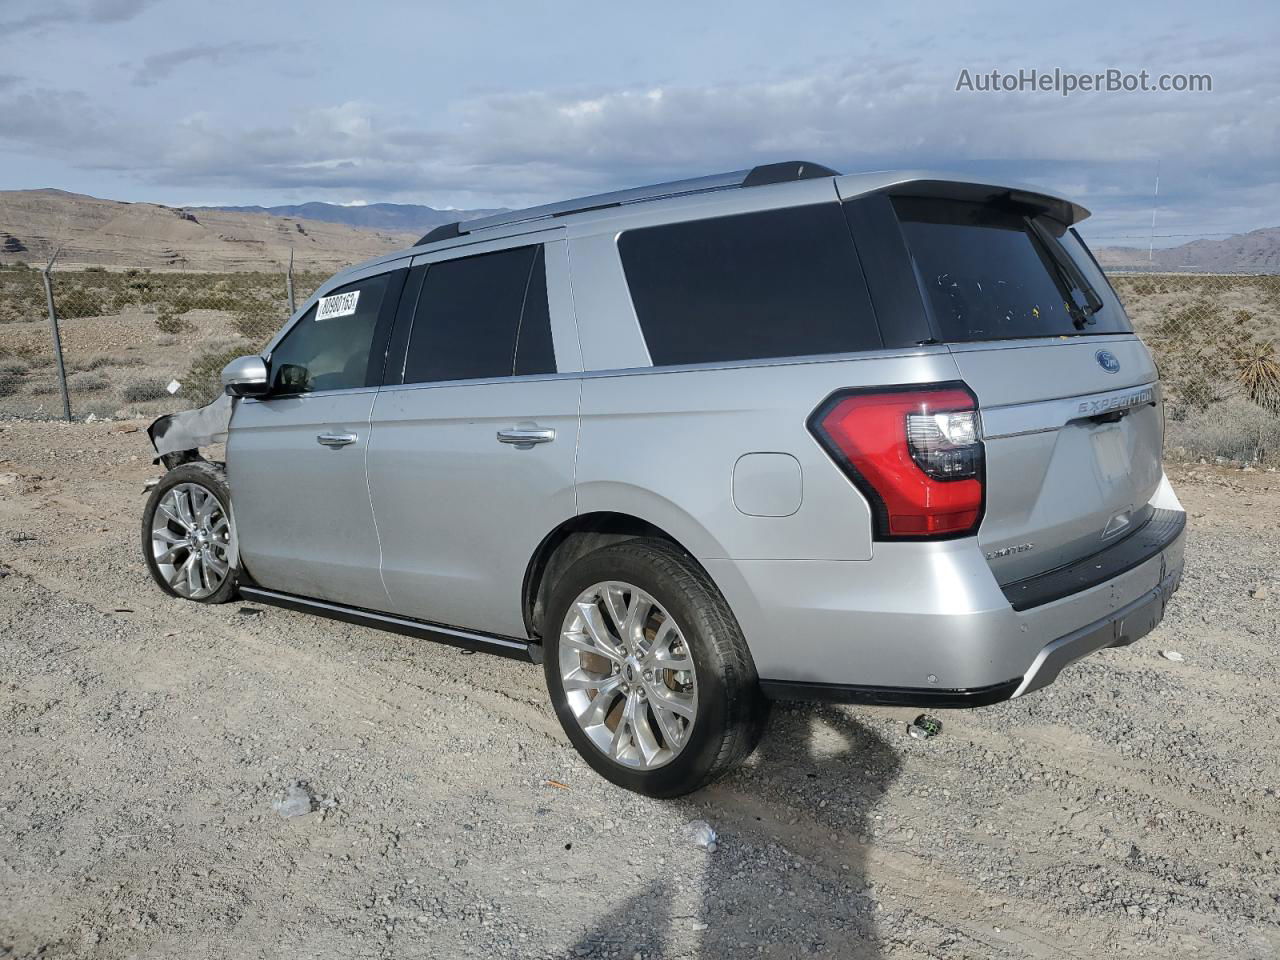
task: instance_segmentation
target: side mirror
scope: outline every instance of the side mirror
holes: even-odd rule
[[[250,355],[234,359],[224,367],[221,373],[221,380],[225,393],[237,397],[250,396],[260,396],[268,392],[269,386],[268,366],[261,356]]]

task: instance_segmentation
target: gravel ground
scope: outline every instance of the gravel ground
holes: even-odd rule
[[[1279,488],[1275,474],[1174,467],[1170,473],[1191,515],[1188,573],[1161,629],[1133,647],[1104,652],[1069,670],[1055,686],[1022,701],[973,711],[939,711],[943,734],[921,742],[904,733],[916,710],[778,705],[762,747],[733,777],[681,802],[652,801],[610,787],[578,760],[548,709],[538,668],[255,605],[201,606],[169,599],[149,582],[136,545],[144,479],[155,474],[144,436],[133,423],[8,423],[0,428],[0,957],[859,957],[909,958],[1276,957],[1280,951],[1280,749],[1276,742]],[[312,812],[286,819],[274,809],[294,783],[308,791]],[[686,825],[702,818],[720,833],[716,851],[694,845]]]

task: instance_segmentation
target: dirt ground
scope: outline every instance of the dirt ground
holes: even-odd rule
[[[1069,670],[1054,687],[1018,702],[971,711],[940,711],[942,735],[920,742],[904,733],[916,710],[778,705],[764,743],[742,771],[689,799],[663,803],[627,794],[598,779],[572,751],[549,710],[538,668],[255,605],[201,606],[169,599],[148,580],[137,546],[143,481],[157,472],[137,423],[0,423],[0,957],[801,957],[915,958],[1274,957],[1280,954],[1280,747],[1276,734],[1280,477],[1204,466],[1169,468],[1192,519],[1186,577],[1160,630],[1132,647],[1104,652]],[[272,808],[294,782],[314,797],[314,812],[287,819]],[[705,818],[721,835],[714,853],[692,844],[686,825]]]

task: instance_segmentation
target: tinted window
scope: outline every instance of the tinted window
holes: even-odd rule
[[[849,231],[837,202],[629,230],[620,237],[619,246],[633,301],[654,365],[663,365],[851,352],[882,347]]]
[[[539,245],[526,292],[523,313],[517,337],[514,372],[516,376],[551,373],[556,370],[548,304],[544,257],[544,247]]]
[[[404,382],[411,383],[511,376],[516,369],[518,340],[521,372],[554,372],[554,359],[551,348],[542,247],[526,247],[435,263],[429,266],[420,295],[408,348]]]
[[[1062,224],[1045,217],[1033,218],[1014,210],[980,203],[918,198],[897,198],[893,201],[916,275],[943,341],[958,342],[1127,331],[1129,327],[1108,286],[1090,282],[1080,259],[1090,259]],[[1073,256],[1062,244],[1065,234],[1078,248]]]
[[[384,273],[334,290],[309,309],[273,351],[271,357],[273,393],[291,394],[365,386],[372,342],[391,274]]]

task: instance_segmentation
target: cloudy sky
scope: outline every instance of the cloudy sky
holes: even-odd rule
[[[52,187],[118,199],[183,204],[400,201],[459,207],[524,204],[787,158],[807,158],[847,171],[926,166],[1035,183],[1067,193],[1096,212],[1088,230],[1094,238],[1145,237],[1150,229],[1154,180],[1160,174],[1156,234],[1211,234],[1280,225],[1280,8],[1274,2],[1058,3],[853,2],[581,3],[282,0],[0,0],[0,189]],[[960,74],[1054,70],[1211,74],[1212,93],[956,92]]]

